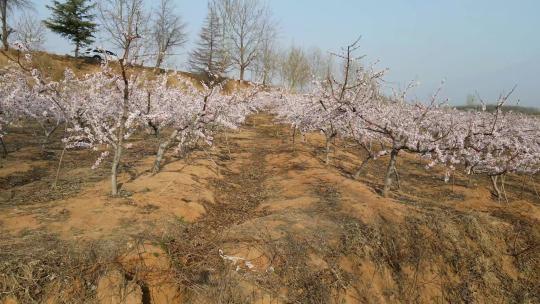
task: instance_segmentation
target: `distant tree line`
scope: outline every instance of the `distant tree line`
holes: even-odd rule
[[[151,1],[153,7],[149,10],[143,0],[55,0],[47,7],[51,13],[50,17],[42,22],[27,12],[31,11],[32,4],[31,0],[0,0],[0,7],[2,23],[2,42],[5,50],[9,49],[9,41],[16,41],[28,50],[40,50],[43,46],[46,28],[69,40],[74,45],[74,56],[78,57],[82,48],[93,44],[99,31],[116,48],[123,51],[121,59],[161,68],[170,57],[178,54],[178,50],[186,45],[187,39],[186,24],[178,13],[173,0]],[[340,68],[333,61],[335,57],[316,48],[308,50],[293,44],[287,47],[280,46],[278,42],[278,26],[266,2],[262,0],[208,0],[206,17],[197,37],[194,48],[188,52],[187,63],[189,70],[210,79],[236,76],[240,80],[250,80],[266,85],[280,84],[294,91],[301,91],[309,87],[314,77],[318,79],[326,79],[333,69]],[[11,28],[8,24],[8,19],[16,9],[24,12]]]
[[[499,109],[503,112],[510,112],[526,114],[531,115],[540,116],[540,109],[532,107],[528,107],[516,105],[506,105]],[[468,104],[464,105],[455,107],[461,110],[472,110],[477,111],[482,110],[483,106],[479,104],[475,104],[471,105]],[[494,112],[498,109],[496,104],[486,104],[485,107],[485,111],[490,112]]]

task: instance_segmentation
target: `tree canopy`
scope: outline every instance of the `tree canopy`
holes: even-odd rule
[[[92,43],[97,24],[93,22],[95,15],[92,14],[95,4],[89,3],[89,0],[67,0],[63,3],[55,0],[51,6],[46,7],[52,11],[52,17],[44,21],[44,24],[51,30],[70,40],[75,46],[75,57],[78,57],[80,47]]]

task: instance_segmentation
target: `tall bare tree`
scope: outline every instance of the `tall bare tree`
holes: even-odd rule
[[[281,77],[284,83],[289,89],[294,90],[302,89],[309,81],[311,77],[311,70],[309,62],[303,48],[293,46],[283,54],[283,58],[281,64],[281,70],[280,68]]]
[[[23,44],[28,50],[41,50],[45,41],[45,27],[41,21],[34,15],[30,15],[25,13],[19,19],[16,24],[14,32],[14,39],[19,42]]]
[[[279,56],[275,46],[277,34],[275,30],[269,29],[264,35],[261,45],[261,48],[259,54],[256,59],[254,72],[256,76],[257,80],[261,81],[262,85],[265,86],[271,83],[278,69],[279,65]]]
[[[1,36],[4,50],[8,51],[9,47],[9,39],[8,41],[9,36],[13,31],[13,29],[9,28],[8,21],[8,15],[15,9],[21,9],[28,8],[32,7],[32,0],[0,0],[0,17],[2,24],[2,32]]]
[[[266,32],[272,30],[275,26],[271,17],[271,12],[267,6],[260,0],[215,0],[221,16],[223,16],[225,30],[227,41],[226,45],[228,49],[231,62],[235,65],[239,72],[239,79],[244,81],[245,73],[254,63],[257,57],[259,56]]]
[[[335,67],[334,56],[329,53],[324,53],[320,48],[316,47],[311,49],[310,49],[307,55],[310,66],[311,71],[313,75],[317,78],[321,80],[326,79],[332,74]]]
[[[148,31],[148,17],[144,9],[144,5],[143,0],[100,0],[98,7],[102,27],[109,37],[111,42],[117,47],[122,50],[123,55],[122,58],[125,63],[138,59],[139,52],[146,46],[143,39]]]
[[[170,0],[160,0],[158,9],[154,14],[154,18],[151,31],[153,36],[156,50],[156,62],[155,67],[159,68],[162,64],[164,60],[170,53],[174,49],[183,46],[187,42],[186,25],[182,20],[180,16],[174,13],[174,3]]]
[[[199,35],[197,46],[190,54],[189,63],[191,70],[198,73],[205,74],[210,77],[219,76],[225,73],[229,67],[228,55],[224,43],[224,39],[223,20],[216,7],[213,3],[209,3],[207,17]]]

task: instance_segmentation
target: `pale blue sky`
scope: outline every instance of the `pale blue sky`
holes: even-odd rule
[[[467,94],[477,92],[485,99],[494,99],[502,92],[518,86],[513,99],[521,99],[521,104],[540,107],[540,0],[382,0],[376,1],[354,0],[267,0],[279,24],[281,42],[284,46],[292,43],[306,47],[318,46],[323,50],[336,50],[362,35],[362,51],[370,61],[380,60],[379,67],[390,69],[387,76],[388,82],[395,86],[402,86],[412,80],[417,80],[422,84],[412,94],[424,100],[437,88],[442,80],[446,80],[443,92],[455,104],[464,103]],[[192,46],[206,13],[206,0],[176,0],[177,10],[188,24],[190,42],[180,53],[186,53]],[[72,48],[67,41],[50,32],[45,48],[50,51],[63,54],[71,52]],[[34,0],[39,18],[46,18],[49,14],[45,6],[50,0]],[[184,56],[180,56],[176,63],[182,68]],[[148,5],[152,6],[154,1],[147,0]]]

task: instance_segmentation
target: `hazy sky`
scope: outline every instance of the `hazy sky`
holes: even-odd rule
[[[443,95],[449,97],[453,104],[463,104],[468,94],[478,92],[483,99],[494,100],[501,92],[507,91],[517,84],[514,100],[520,99],[522,105],[540,107],[540,0],[381,0],[377,1],[357,0],[267,0],[279,24],[281,44],[288,45],[292,43],[308,48],[317,46],[324,50],[337,50],[362,35],[362,53],[366,55],[368,61],[379,61],[379,68],[390,68],[386,79],[392,86],[401,87],[412,80],[417,80],[422,84],[412,94],[424,100],[445,80]],[[187,53],[195,40],[206,13],[206,0],[176,0],[177,10],[188,24],[190,42],[180,53]],[[72,48],[67,41],[57,35],[49,33],[45,49],[61,54],[71,52]],[[42,19],[48,17],[49,13],[45,6],[50,0],[34,0],[38,17]],[[181,68],[185,56],[179,56],[176,61]],[[149,8],[158,1],[147,0]]]

